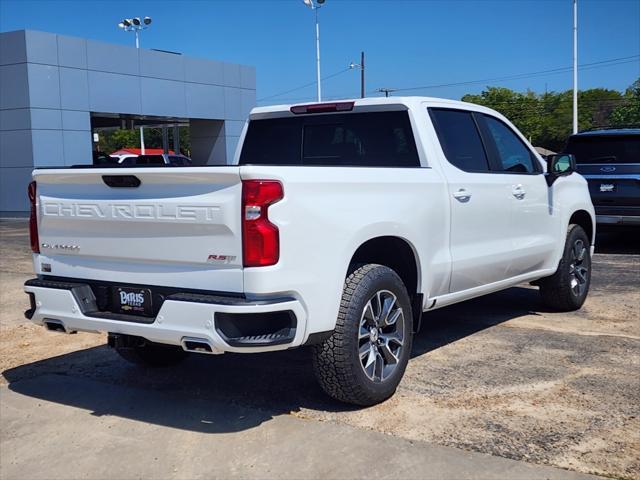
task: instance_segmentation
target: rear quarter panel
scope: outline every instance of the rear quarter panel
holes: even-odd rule
[[[307,334],[334,329],[345,277],[353,254],[367,240],[381,236],[394,236],[404,239],[413,249],[418,261],[419,291],[427,295],[443,293],[448,287],[450,262],[448,249],[449,217],[446,185],[438,172],[431,168],[394,168],[241,166],[241,179],[274,179],[283,182],[285,198],[269,208],[269,219],[280,228],[280,260],[275,266],[244,269],[244,288],[248,297],[258,297],[282,293],[296,297],[304,303],[309,315]]]

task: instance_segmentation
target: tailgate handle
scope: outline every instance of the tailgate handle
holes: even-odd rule
[[[140,179],[133,175],[103,175],[102,178],[105,184],[110,187],[117,188],[135,188],[139,187],[141,183]]]

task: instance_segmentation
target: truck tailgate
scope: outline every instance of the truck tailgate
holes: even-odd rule
[[[241,184],[239,167],[217,167],[35,170],[33,177],[37,183],[39,244],[41,253],[36,262],[36,271],[48,275],[119,282],[237,292],[242,292]],[[140,186],[114,186],[122,183],[122,175]]]

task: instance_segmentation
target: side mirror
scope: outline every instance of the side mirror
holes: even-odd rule
[[[555,180],[561,176],[569,175],[577,170],[575,156],[572,154],[553,154],[548,156],[547,157],[547,172],[546,177],[548,185],[551,186],[555,181]]]

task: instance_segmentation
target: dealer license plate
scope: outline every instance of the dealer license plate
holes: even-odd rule
[[[149,316],[153,316],[152,299],[152,293],[150,289],[125,287],[117,287],[113,289],[113,299],[112,304],[116,313],[131,314]]]

